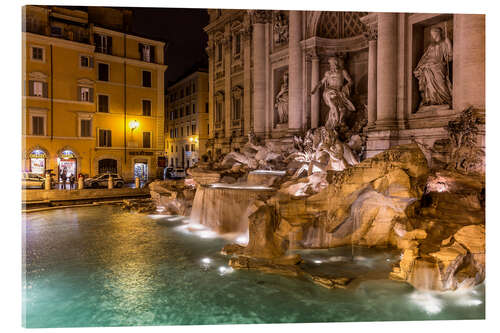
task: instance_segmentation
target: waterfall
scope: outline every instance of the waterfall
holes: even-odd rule
[[[273,189],[265,186],[236,185],[224,184],[213,184],[208,186],[198,186],[195,196],[191,213],[190,218],[192,222],[201,224],[221,234],[228,233],[243,233],[248,231],[248,217],[253,203],[257,196],[264,191],[273,191]]]

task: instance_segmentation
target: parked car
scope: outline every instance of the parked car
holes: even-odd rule
[[[45,187],[45,177],[41,175],[33,173],[27,172],[23,172],[22,175],[22,188],[35,188],[44,189]],[[51,180],[51,187],[54,187],[54,182],[55,181]]]
[[[110,176],[112,177],[113,181],[113,187],[121,188],[124,184],[125,182],[123,178],[119,175],[117,174],[103,174],[94,177],[88,178],[84,180],[84,187],[96,188],[103,187],[107,187],[108,185],[108,180]]]

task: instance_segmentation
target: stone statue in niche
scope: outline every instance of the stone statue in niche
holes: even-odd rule
[[[283,124],[288,122],[288,101],[289,97],[288,88],[288,72],[284,72],[281,87],[278,93],[275,98],[275,107],[277,111],[278,117],[278,124]]]
[[[281,13],[277,13],[275,17],[275,20],[273,28],[274,36],[274,43],[278,45],[280,45],[288,42],[289,36],[288,25],[286,21],[286,17]]]
[[[328,129],[333,129],[341,124],[347,111],[354,111],[356,110],[353,104],[349,99],[353,82],[349,74],[345,68],[343,59],[339,56],[335,56],[328,59],[330,70],[326,71],[323,78],[314,88],[310,94],[314,94],[322,86],[324,87],[323,98],[324,101],[330,109],[325,126]]]
[[[450,80],[450,73],[449,64],[452,59],[452,45],[447,35],[446,24],[445,27],[444,39],[441,27],[435,27],[431,28],[430,32],[432,40],[417,65],[414,71],[414,75],[418,79],[421,98],[420,107],[435,105],[452,105],[452,86]]]

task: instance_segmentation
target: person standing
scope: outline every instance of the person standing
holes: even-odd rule
[[[67,177],[66,172],[64,169],[61,176],[62,184],[62,189],[66,189],[66,183]]]
[[[72,173],[69,178],[70,186],[70,190],[72,190],[74,186],[75,181],[75,177]]]

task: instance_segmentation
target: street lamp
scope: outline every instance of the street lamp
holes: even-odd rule
[[[136,120],[131,121],[129,124],[129,128],[130,126],[131,131],[133,131],[138,128],[139,124]]]

